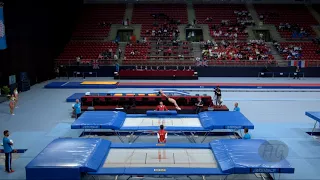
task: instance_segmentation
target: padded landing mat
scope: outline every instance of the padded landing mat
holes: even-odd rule
[[[44,88],[59,89],[94,89],[113,89],[117,87],[117,82],[111,84],[111,82],[108,83],[110,84],[98,84],[102,82],[100,82],[96,84],[81,84],[84,82],[52,82],[44,86]]]
[[[80,84],[82,85],[115,85],[119,83],[115,81],[114,81],[85,81]]]
[[[146,82],[121,82],[118,84],[118,88],[216,88],[214,87],[219,86],[222,88],[241,88],[245,89],[250,88],[255,88],[276,89],[320,89],[320,83],[182,83],[176,82],[176,83]]]
[[[320,83],[181,83],[177,82],[173,83],[153,82],[115,82],[115,84],[99,84],[102,82],[100,81],[95,84],[82,84],[83,82],[52,82],[46,85],[45,88],[67,88],[72,89],[70,88],[89,89],[87,88],[96,89],[103,89],[126,88],[214,88],[219,85],[221,88],[233,88],[246,89],[250,88],[255,89],[320,89]],[[111,83],[110,81],[105,83]],[[86,83],[90,81],[85,81]]]

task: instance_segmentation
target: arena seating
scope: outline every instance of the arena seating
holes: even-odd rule
[[[307,63],[304,65],[309,66],[315,66],[317,65],[313,63],[318,63],[315,61],[311,61],[320,59],[320,54],[319,54],[315,51],[319,50],[319,45],[315,44],[311,42],[282,42],[281,44],[280,42],[281,49],[287,49],[288,52],[286,53],[280,52],[283,58],[283,59],[287,59],[287,57],[290,53],[289,52],[291,49],[292,51],[294,47],[301,47],[301,57],[298,59],[296,60],[303,60]],[[294,60],[294,58],[291,59]]]
[[[119,72],[119,76],[118,76],[114,78],[127,79],[172,79],[189,80],[194,79],[198,79],[198,75],[194,75],[195,70],[122,70]]]
[[[152,69],[159,69],[154,66],[193,66],[198,64],[194,55],[199,52],[193,52],[193,46],[188,42],[180,42],[179,46],[173,45],[174,35],[173,31],[178,30],[178,24],[188,24],[187,4],[135,4],[133,10],[133,16],[129,17],[129,24],[142,24],[141,38],[145,38],[146,42],[139,40],[139,43],[132,42],[126,46],[123,55],[122,65],[141,66],[151,66]],[[210,65],[217,66],[256,66],[275,65],[276,61],[269,51],[269,47],[263,45],[255,46],[250,46],[252,52],[245,50],[249,45],[245,42],[248,36],[245,28],[253,23],[251,16],[244,4],[194,4],[193,6],[198,24],[208,24],[210,28],[210,34],[214,37],[214,41],[219,42],[222,40],[228,41],[232,44],[225,47],[220,46],[216,47],[212,45],[208,48],[215,52],[228,54],[225,58],[218,58],[210,56],[202,56],[206,62],[200,66]],[[82,56],[82,62],[88,64],[97,59],[105,59],[98,55],[111,49],[113,52],[117,52],[117,45],[110,42],[96,42],[97,39],[104,39],[108,34],[110,28],[110,24],[120,23],[127,17],[124,17],[126,6],[123,4],[109,4],[107,5],[86,5],[82,14],[85,14],[82,18],[73,34],[74,39],[67,44],[63,52],[58,58],[59,64],[76,64],[76,56]],[[260,4],[254,6],[258,14],[264,16],[260,18],[267,24],[274,24],[277,28],[281,36],[286,39],[300,41],[301,37],[297,38],[293,38],[293,30],[279,27],[280,23],[288,23],[292,26],[302,28],[312,36],[301,40],[303,40],[316,35],[310,26],[318,24],[312,15],[306,7],[301,5]],[[313,60],[320,59],[320,55],[315,52],[319,50],[319,46],[308,42],[291,43],[294,44],[303,44],[302,60],[306,60],[306,65],[311,66],[315,66],[319,63]],[[152,30],[157,31],[165,26],[169,33],[165,33],[153,35]],[[236,53],[239,52],[246,58],[235,58],[230,56],[230,52]],[[254,49],[258,49],[264,57],[257,61],[256,58],[256,53]],[[114,61],[106,60],[100,62],[105,65],[114,64]],[[313,5],[314,9],[320,12],[320,6]],[[282,56],[286,60],[287,54],[283,53]],[[288,46],[288,43],[282,43],[281,46]],[[252,58],[252,61],[245,61]],[[225,37],[225,33],[230,34]],[[130,52],[135,52],[134,56]],[[229,21],[225,24],[223,21]]]
[[[294,38],[292,37],[293,33],[292,30],[279,30],[279,27],[280,23],[289,23],[292,27],[295,23],[296,24],[300,27],[309,32],[311,36],[315,36],[315,33],[311,28],[312,25],[317,25],[318,23],[304,5],[278,5],[272,4],[268,5],[265,4],[261,5],[255,5],[255,8],[258,14],[264,16],[264,23],[267,24],[273,24],[277,27],[279,32],[282,37],[286,39],[293,40]]]
[[[180,20],[181,24],[187,24],[188,20],[187,9],[185,4],[172,4],[168,5],[162,4],[136,4],[134,7],[133,11],[132,24],[142,24],[141,37],[149,37],[151,36],[151,32],[154,28],[156,30],[164,24],[169,24],[169,20],[167,20],[164,18],[159,18],[155,19],[152,15],[162,13],[167,16],[171,19],[176,20]],[[159,26],[155,28],[154,24],[156,21]],[[177,28],[177,26],[175,25],[170,25],[171,28]],[[169,35],[167,36],[172,36],[172,33],[168,33]],[[147,31],[148,29],[149,33]]]
[[[97,38],[102,39],[107,37],[110,29],[110,24],[121,24],[124,17],[126,5],[122,4],[112,4],[104,5],[101,4],[97,5],[86,5],[83,13],[82,14],[82,18],[73,34],[73,38],[74,37],[91,40]]]
[[[243,42],[239,43],[230,43],[226,41],[224,44],[220,43],[212,42],[211,41],[209,45],[207,42],[201,42],[201,46],[203,50],[203,59],[209,60],[207,65],[236,65],[243,66],[245,65],[250,66],[254,65],[255,66],[266,65],[266,62],[270,64],[275,63],[274,58],[270,53],[270,49],[265,43],[257,41],[251,41],[247,43]],[[242,61],[244,60],[251,60],[249,61]],[[258,61],[257,59],[258,56]]]
[[[234,39],[230,37],[225,37],[224,34],[228,31],[230,27],[237,27],[239,28],[238,32],[233,28],[232,33],[236,33],[237,32],[237,39],[240,40],[246,40],[247,36],[247,35],[244,31],[240,29],[240,26],[234,26],[237,22],[237,20],[240,20],[244,18],[252,19],[249,17],[240,17],[234,12],[237,11],[247,11],[245,5],[221,5],[223,4],[215,5],[199,5],[195,4],[194,6],[197,22],[199,24],[208,24],[210,28],[210,32],[211,36],[213,36],[215,40],[228,39]],[[214,36],[214,34],[215,28],[211,25],[215,25],[217,28],[217,32],[221,30],[223,35],[221,36]],[[229,21],[229,25],[227,25],[220,27],[222,19],[223,20],[227,20]],[[212,20],[206,21],[207,18],[212,18]]]
[[[86,61],[90,61],[94,59],[98,59],[100,53],[106,52],[110,49],[112,49],[115,53],[117,49],[117,44],[110,42],[98,42],[74,41],[70,41],[66,46],[63,51],[58,58],[59,61],[63,63],[64,62],[68,62],[71,60],[76,61],[76,57],[81,56],[82,56],[82,63],[86,63]]]
[[[128,61],[138,59],[146,60],[151,48],[151,46],[147,43],[134,43],[136,44],[131,44],[126,46],[125,53],[125,61],[128,60]],[[133,51],[134,55],[131,54]]]
[[[192,48],[189,42],[180,42],[179,45],[173,45],[172,41],[166,40],[165,40],[160,43],[158,43],[154,42],[154,41],[146,43],[140,43],[127,45],[125,52],[125,60],[122,62],[126,65],[139,65],[140,62],[143,63],[154,65],[166,65],[160,62],[166,61],[164,62],[168,61],[170,63],[167,65],[176,65],[180,63],[172,60],[179,60],[183,61],[188,60],[194,60],[194,58],[191,54],[192,52]],[[135,52],[135,56],[130,53]]]
[[[132,96],[128,95],[124,96],[85,96],[81,98],[82,108],[83,111],[87,111],[89,107],[93,107],[95,111],[96,110],[113,110],[116,108],[123,107],[127,112],[131,109],[133,113],[146,113],[147,110],[151,110],[155,109],[161,100],[166,105],[168,109],[175,109],[172,103],[168,102],[166,98],[161,96],[155,96],[151,97],[143,94],[140,96]],[[176,100],[179,105],[182,109],[181,113],[186,113],[190,114],[195,112],[195,104],[197,101],[198,96],[169,96]],[[211,96],[201,96],[204,103],[203,109],[207,110],[210,105],[212,104],[212,100]],[[224,106],[214,110],[226,111],[229,109]]]

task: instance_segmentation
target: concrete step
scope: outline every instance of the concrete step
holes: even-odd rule
[[[126,6],[126,10],[124,16],[123,20],[124,18],[124,20],[128,18],[129,18],[130,21],[130,23],[132,19],[131,18],[133,14],[133,10],[134,6],[132,3],[128,3]]]
[[[320,26],[312,26],[313,31],[315,32],[317,37],[320,37]]]
[[[258,39],[255,36],[255,35],[254,31],[257,30],[268,30],[270,33],[271,38],[276,41],[281,42],[286,42],[286,40],[282,38],[280,34],[277,30],[275,26],[276,25],[265,24],[261,26],[251,26],[247,27],[248,35],[248,40]]]
[[[271,49],[271,53],[272,55],[275,59],[277,63],[280,67],[286,67],[287,65],[287,63],[282,57],[279,53],[277,49],[273,46],[273,43],[269,42],[271,43],[266,43],[269,48]]]
[[[196,20],[195,10],[194,12],[193,4],[192,3],[188,3],[187,5],[187,9],[188,19],[189,24],[193,24],[194,20],[195,18]]]
[[[306,7],[307,7],[309,11],[317,21],[320,25],[320,14],[311,6],[313,5],[306,5]]]
[[[179,39],[182,41],[186,41],[186,29],[187,25],[185,24],[180,24],[182,25],[178,25],[178,29],[180,33],[179,34]]]
[[[201,48],[200,47],[200,43],[198,42],[192,42],[193,51],[193,55],[196,59],[196,57],[200,57],[201,59],[202,55]]]
[[[260,22],[259,16],[254,7],[253,4],[249,3],[246,3],[246,7],[248,11],[251,15],[251,16],[254,21],[256,25],[260,24],[261,20]]]

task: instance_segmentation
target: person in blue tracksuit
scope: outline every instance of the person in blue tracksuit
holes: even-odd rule
[[[240,111],[240,108],[238,107],[238,103],[235,103],[234,108],[233,112],[234,111]]]
[[[12,155],[13,151],[14,151],[12,147],[13,145],[13,141],[9,139],[9,132],[10,131],[6,130],[2,133],[4,134],[3,141],[3,147],[5,155],[5,170],[7,173],[11,173],[15,171],[13,170],[12,169],[12,165],[11,167],[12,159]]]
[[[76,119],[78,119],[81,115],[81,102],[80,104],[79,99],[76,99],[76,104],[72,107],[75,109]]]
[[[247,132],[249,131],[248,128],[245,128],[244,131],[245,135],[244,133],[243,139],[251,139],[251,135]]]

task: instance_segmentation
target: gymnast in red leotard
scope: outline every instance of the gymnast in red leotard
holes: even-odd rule
[[[174,105],[177,110],[181,110],[181,109],[177,103],[175,99],[168,97],[166,94],[165,95],[161,89],[159,92],[159,94],[167,98],[168,101],[174,104]]]

